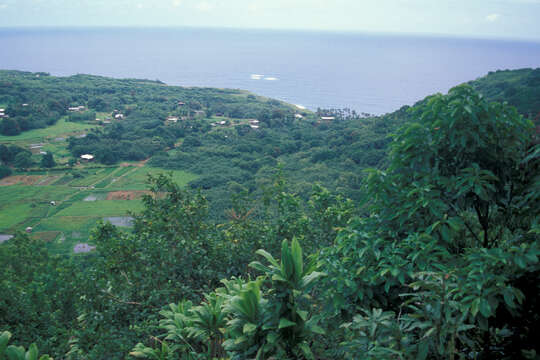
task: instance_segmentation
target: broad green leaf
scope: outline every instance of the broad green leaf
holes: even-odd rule
[[[278,328],[280,329],[296,325],[296,323],[289,320],[285,318],[281,318],[279,322]]]

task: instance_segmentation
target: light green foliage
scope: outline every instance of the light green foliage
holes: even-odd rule
[[[282,246],[281,262],[276,260],[263,249],[257,252],[269,262],[268,267],[259,262],[254,262],[250,265],[263,272],[264,276],[252,281],[245,282],[235,279],[222,281],[225,286],[206,296],[204,302],[199,306],[193,307],[191,302],[183,301],[177,305],[173,304],[169,305],[169,310],[162,311],[161,315],[165,317],[159,324],[168,332],[164,340],[171,342],[168,348],[177,353],[181,359],[213,359],[218,356],[225,356],[227,352],[231,359],[315,359],[310,343],[316,335],[325,333],[318,325],[312,309],[313,300],[310,295],[311,289],[323,274],[317,271],[316,257],[304,264],[301,246],[294,238],[291,244],[284,240]],[[158,351],[138,343],[131,355],[152,358]]]
[[[27,351],[21,346],[7,345],[11,337],[11,333],[5,331],[0,334],[0,360],[54,360],[47,355],[39,356],[39,352],[37,347],[35,344],[31,344]]]

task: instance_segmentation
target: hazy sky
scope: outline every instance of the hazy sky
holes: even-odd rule
[[[540,0],[0,0],[0,26],[187,26],[295,29],[440,34],[481,37],[504,37],[540,40]]]

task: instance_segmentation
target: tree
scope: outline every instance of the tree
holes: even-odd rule
[[[341,328],[334,328],[335,334],[345,330],[344,354],[364,353],[366,359],[376,359],[393,354],[403,358],[453,359],[475,351],[481,358],[493,358],[492,349],[496,347],[511,358],[534,349],[539,317],[534,309],[539,277],[540,240],[538,236],[539,193],[538,162],[540,151],[532,147],[533,125],[509,105],[488,102],[467,85],[450,89],[449,95],[435,95],[410,110],[414,121],[400,129],[390,147],[389,166],[383,170],[371,170],[366,181],[366,210],[371,216],[355,220],[339,233],[334,246],[323,250],[329,303],[333,304],[335,316],[346,321]],[[349,314],[361,313],[352,319]],[[501,337],[500,329],[508,332]]]
[[[18,135],[21,131],[18,121],[12,118],[7,118],[2,120],[0,124],[0,134],[11,136]]]
[[[22,151],[24,152],[19,152],[15,157],[14,162],[14,166],[18,168],[27,168],[32,166],[33,162],[31,158],[31,153],[27,151]]]
[[[11,175],[12,171],[11,170],[8,166],[1,164],[0,165],[0,179],[8,176]]]
[[[392,230],[402,232],[428,230],[437,232],[448,242],[449,228],[462,224],[479,247],[494,247],[509,233],[519,229],[516,218],[525,215],[519,208],[523,193],[532,183],[535,166],[532,161],[524,162],[533,134],[533,124],[518,114],[515,108],[504,104],[489,102],[467,85],[452,88],[447,96],[435,95],[410,111],[417,121],[407,125],[399,132],[391,146],[390,165],[386,171],[372,171],[367,184],[369,193],[377,195],[370,198],[371,211],[376,211]]]
[[[41,160],[41,167],[47,168],[51,168],[57,165],[55,161],[52,153],[50,152],[46,152],[48,153],[44,154]]]

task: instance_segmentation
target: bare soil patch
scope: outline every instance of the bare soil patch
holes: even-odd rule
[[[20,184],[21,185],[33,185],[42,179],[44,177],[41,175],[16,175],[14,176],[10,176],[0,180],[0,186],[7,186]]]
[[[42,232],[37,232],[32,234],[31,236],[34,240],[35,239],[41,240],[45,242],[50,242],[56,239],[61,233],[60,231],[44,231]]]
[[[107,195],[106,200],[136,200],[141,198],[145,195],[149,194],[152,192],[145,190],[136,190],[134,191],[119,191],[109,192]]]

